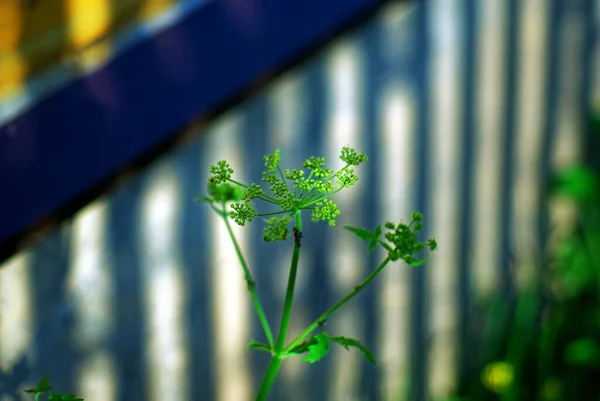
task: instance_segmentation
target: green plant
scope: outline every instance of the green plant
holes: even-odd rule
[[[23,390],[27,393],[34,394],[35,398],[34,397],[35,401],[39,401],[40,395],[50,391],[53,387],[50,385],[49,379],[49,375],[46,374],[37,384],[35,388]],[[73,394],[67,394],[51,393],[49,396],[48,401],[84,401],[84,399],[77,396]]]
[[[265,170],[261,181],[267,186],[270,194],[258,184],[247,185],[232,179],[234,171],[224,159],[211,167],[208,183],[208,196],[199,196],[195,200],[207,203],[224,221],[240,262],[251,299],[266,338],[266,344],[251,340],[248,348],[269,352],[271,356],[271,361],[258,392],[257,401],[266,399],[283,360],[289,357],[306,354],[301,360],[311,363],[318,361],[328,353],[330,343],[336,343],[347,349],[353,347],[361,351],[369,362],[376,364],[373,354],[357,340],[340,336],[331,336],[323,330],[317,334],[312,334],[337,310],[356,295],[384,269],[389,262],[401,260],[412,266],[420,265],[427,260],[429,253],[421,260],[414,256],[425,250],[434,251],[438,245],[434,237],[422,243],[418,239],[418,232],[422,230],[422,215],[415,211],[409,224],[388,222],[383,225],[387,231],[384,235],[380,225],[372,231],[349,226],[343,227],[365,241],[369,241],[367,250],[371,251],[379,244],[387,250],[387,257],[359,284],[311,323],[303,332],[286,345],[288,328],[290,321],[298,263],[303,239],[302,211],[310,211],[312,222],[326,221],[330,227],[334,227],[340,211],[331,197],[342,190],[355,184],[358,179],[353,169],[368,160],[366,156],[348,147],[343,147],[339,158],[346,164],[337,173],[325,166],[325,157],[311,157],[301,166],[308,171],[302,169],[284,170],[280,167],[280,149],[264,157]],[[290,236],[289,224],[293,221],[293,251],[279,332],[275,338],[257,295],[255,282],[232,230],[230,218],[242,227],[258,217],[267,217],[262,239],[267,242],[286,241]],[[258,213],[253,204],[258,200],[275,207],[277,211]]]
[[[486,324],[481,339],[481,354],[473,376],[458,393],[467,400],[537,401],[600,400],[600,297],[600,166],[593,167],[590,163],[571,166],[553,175],[550,185],[550,195],[571,201],[577,206],[576,227],[560,239],[543,261],[541,281],[530,287],[520,290],[513,306],[501,294],[493,297],[486,312]],[[600,115],[591,119],[592,136],[588,148],[591,161],[595,161],[600,151]]]

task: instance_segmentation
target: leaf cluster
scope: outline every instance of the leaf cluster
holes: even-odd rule
[[[368,361],[374,365],[376,365],[376,361],[372,352],[360,342],[358,340],[342,336],[333,337],[329,335],[324,331],[316,335],[313,335],[307,340],[300,344],[291,351],[290,354],[300,354],[307,353],[307,355],[301,358],[302,361],[313,363],[319,361],[330,352],[329,343],[336,343],[348,350],[352,347],[358,349]]]
[[[377,244],[382,245],[388,252],[388,256],[391,261],[395,261],[401,259],[406,263],[412,266],[417,266],[425,263],[428,259],[429,255],[422,259],[415,258],[415,254],[419,253],[426,249],[434,252],[437,248],[437,240],[432,237],[424,242],[418,241],[418,234],[422,229],[423,214],[415,211],[412,215],[411,221],[407,224],[401,222],[396,224],[390,221],[386,222],[384,226],[388,231],[384,235],[385,241],[381,240],[382,230],[381,226],[377,226],[374,231],[348,226],[343,227],[352,232],[358,237],[363,240],[369,241],[368,246],[369,253],[376,248]]]
[[[26,393],[35,394],[35,400],[38,401],[41,394],[48,392],[54,388],[50,384],[49,379],[49,375],[47,374],[40,379],[35,388],[32,388],[24,390]],[[84,399],[77,396],[73,394],[69,394],[51,393],[48,399],[50,401],[84,401]]]

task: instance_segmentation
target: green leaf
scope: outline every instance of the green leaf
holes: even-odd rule
[[[598,189],[598,182],[595,173],[589,168],[581,166],[574,166],[556,174],[554,181],[554,193],[560,195],[564,195],[576,200],[584,201],[588,200],[592,200],[596,197]]]
[[[83,398],[78,397],[74,394],[56,394],[56,393],[50,395],[48,400],[51,401],[83,401]]]
[[[271,349],[269,345],[267,344],[260,343],[252,339],[248,345],[249,350],[250,349],[254,349],[264,351],[271,353],[272,350]]]
[[[352,232],[358,237],[361,239],[366,240],[372,239],[374,235],[375,234],[367,230],[360,228],[353,227],[349,226],[344,226],[345,229]]]
[[[377,226],[374,233],[373,232],[374,236],[371,240],[368,246],[368,252],[371,252],[377,246],[378,240],[382,232],[381,225]]]
[[[312,337],[318,342],[308,346],[309,354],[305,357],[299,359],[312,363],[313,363],[318,361],[328,354],[329,350],[329,342],[327,334],[324,332]]]
[[[426,257],[423,259],[417,260],[413,260],[409,263],[408,264],[413,267],[416,267],[422,265],[428,261],[430,254],[429,256],[429,252]]]
[[[364,356],[368,361],[374,365],[376,365],[376,361],[373,354],[370,350],[357,340],[341,336],[339,337],[328,337],[329,341],[335,342],[343,346],[348,351],[350,346],[356,348],[362,352]]]
[[[361,351],[366,359],[372,364],[376,365],[376,361],[373,354],[370,350],[357,340],[341,336],[337,337],[329,337],[325,331],[316,336],[312,336],[305,345],[304,347],[299,347],[293,351],[300,351],[308,349],[309,354],[301,360],[313,363],[323,358],[329,351],[329,342],[334,342],[342,346],[348,351],[351,346]]]
[[[317,339],[313,336],[309,338],[309,339],[302,342],[287,353],[286,355],[295,355],[302,354],[309,351],[309,346],[317,343]]]
[[[565,352],[565,359],[568,364],[575,365],[597,365],[600,361],[600,348],[594,339],[590,338],[583,338],[569,344]]]
[[[377,246],[378,240],[382,232],[381,226],[380,225],[376,227],[374,232],[360,228],[348,226],[344,226],[345,229],[352,232],[358,237],[363,240],[369,240],[368,251],[371,252]]]
[[[50,375],[46,374],[40,380],[37,384],[36,388],[34,389],[29,389],[23,390],[27,393],[41,393],[46,392],[52,389],[54,387],[50,386],[49,380],[49,376]]]

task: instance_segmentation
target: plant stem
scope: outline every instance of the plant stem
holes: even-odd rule
[[[292,305],[298,264],[300,248],[295,240],[287,288],[279,333],[277,343],[270,363],[262,382],[257,396],[255,401],[264,401],[269,393],[282,362],[281,352],[284,347],[291,314]],[[302,231],[301,210],[295,211],[296,225],[298,230]]]
[[[256,217],[263,216],[277,215],[284,214],[288,214],[292,211],[290,210],[284,210],[277,212],[262,213],[258,213],[254,216]]]
[[[275,344],[273,335],[269,323],[257,295],[254,281],[244,258],[238,243],[234,235],[229,221],[226,214],[221,216],[224,218],[227,228],[229,234],[235,247],[236,253],[243,269],[245,278],[252,300],[253,304],[266,336],[270,347],[273,351]],[[224,204],[222,208],[226,208]]]
[[[295,285],[300,248],[295,240],[287,287],[285,300],[277,343],[276,350],[278,354],[284,349],[291,313]],[[297,229],[301,232],[302,230],[301,211],[297,210],[295,213],[296,225]]]
[[[261,384],[261,386],[256,398],[256,401],[264,401],[269,393],[277,374],[282,362],[282,358],[277,355],[273,355],[266,373]]]
[[[309,335],[334,312],[360,292],[363,288],[379,274],[391,260],[388,256],[386,259],[357,286],[335,304],[331,307],[318,318],[282,351],[284,355],[290,352],[295,347],[298,345]]]
[[[277,205],[279,204],[279,201],[276,199],[263,193],[264,194],[259,195],[258,198],[267,202],[270,203]],[[251,188],[247,185],[237,181],[230,178],[228,181],[244,188]]]

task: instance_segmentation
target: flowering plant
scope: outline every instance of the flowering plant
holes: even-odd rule
[[[334,312],[356,295],[384,269],[389,262],[401,260],[414,267],[427,261],[428,255],[423,259],[418,259],[414,256],[424,250],[434,251],[437,247],[436,239],[431,238],[425,242],[420,242],[417,237],[422,227],[422,214],[414,212],[409,224],[388,222],[383,225],[387,232],[383,234],[381,226],[377,226],[374,231],[349,226],[343,227],[368,243],[368,252],[372,251],[379,244],[387,250],[387,257],[367,277],[336,303],[320,315],[299,335],[286,344],[290,320],[298,263],[303,240],[302,211],[310,211],[312,222],[326,221],[330,227],[334,227],[340,211],[331,197],[342,190],[353,186],[358,180],[354,168],[369,160],[367,156],[348,147],[343,147],[339,157],[345,164],[337,173],[325,166],[325,157],[311,157],[304,162],[301,169],[281,169],[279,148],[264,157],[265,170],[262,175],[263,185],[268,186],[268,193],[261,185],[254,183],[247,185],[232,179],[233,169],[224,159],[210,167],[210,177],[208,181],[208,196],[196,197],[197,202],[206,203],[224,220],[239,259],[252,301],[266,338],[266,344],[251,340],[248,348],[265,351],[271,353],[271,360],[255,400],[265,400],[272,386],[283,360],[293,356],[304,355],[301,360],[312,363],[321,360],[329,351],[329,343],[337,343],[347,350],[351,347],[358,349],[370,363],[376,363],[373,353],[357,340],[341,336],[331,336],[325,331],[313,334]],[[289,225],[293,220],[293,251],[279,332],[275,338],[257,295],[255,282],[232,230],[230,219],[242,227],[261,216],[268,216],[263,232],[263,240],[268,242],[285,241],[290,237]],[[260,214],[253,205],[258,200],[274,205],[279,211]]]

